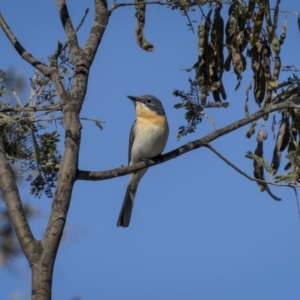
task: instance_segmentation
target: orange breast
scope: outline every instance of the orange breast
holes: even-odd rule
[[[152,125],[161,126],[165,125],[166,121],[166,117],[165,116],[157,115],[157,113],[156,112],[149,109],[145,109],[141,104],[137,103],[136,108],[136,115],[139,122],[144,124],[146,125],[150,124]]]

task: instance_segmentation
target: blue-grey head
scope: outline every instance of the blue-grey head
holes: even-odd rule
[[[141,103],[144,108],[148,109],[157,113],[157,115],[165,116],[165,112],[162,104],[160,100],[157,98],[155,96],[146,94],[147,95],[135,96],[126,96],[133,101],[137,109],[137,103]]]

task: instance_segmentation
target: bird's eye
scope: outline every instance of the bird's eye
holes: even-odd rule
[[[150,104],[151,102],[151,100],[146,100],[146,103]]]

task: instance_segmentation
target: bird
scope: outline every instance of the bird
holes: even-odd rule
[[[129,141],[128,162],[129,166],[144,160],[153,158],[161,154],[166,145],[169,133],[169,127],[166,116],[165,111],[161,102],[159,99],[152,95],[145,94],[140,96],[126,96],[133,101],[135,107],[136,119],[133,124],[130,133]],[[117,227],[128,227],[130,222],[133,207],[138,184],[148,168],[146,168],[130,174],[128,184],[123,203],[117,222]]]

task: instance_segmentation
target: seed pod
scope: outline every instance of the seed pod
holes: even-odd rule
[[[273,153],[272,163],[271,164],[271,168],[269,172],[271,176],[275,175],[277,172],[280,165],[281,155],[280,149],[279,151],[275,146]]]
[[[278,86],[278,80],[280,72],[281,66],[281,60],[279,56],[275,56],[274,59],[274,66],[271,81],[269,83],[270,87],[274,89],[275,88]]]
[[[275,30],[273,28],[269,28],[268,24],[267,26],[267,30],[269,38],[269,42],[275,55],[279,55],[281,50],[280,43]]]
[[[201,57],[203,57],[204,50],[207,44],[206,33],[204,24],[203,26],[201,23],[198,27],[198,52]]]
[[[260,130],[257,135],[257,146],[255,150],[255,155],[261,158],[263,158],[263,142],[266,138],[266,132],[262,130]],[[265,181],[264,174],[264,168],[262,164],[258,161],[255,158],[253,163],[254,169],[254,177],[257,179]],[[266,190],[266,185],[265,183],[257,182],[260,192]]]
[[[136,10],[136,14],[135,14],[137,21],[137,26],[135,30],[137,43],[143,50],[151,52],[154,50],[154,46],[146,40],[146,39],[143,34],[144,27],[145,25],[145,21],[146,5],[145,5],[143,0],[135,0],[136,5],[135,6]]]
[[[245,113],[245,117],[248,117],[249,115],[249,103],[248,96],[245,102],[244,109]]]
[[[219,5],[215,10],[214,21],[212,27],[211,36],[211,40],[214,46],[214,63],[217,69],[217,71],[220,75],[221,78],[223,76],[222,75],[224,67],[224,57],[223,50],[224,30],[224,22],[222,17],[221,16],[220,12],[223,5]]]
[[[260,106],[263,101],[265,97],[266,89],[266,84],[262,68],[261,67],[258,73],[254,75],[254,95],[256,103]]]
[[[251,64],[254,74],[257,74],[259,71],[261,66],[260,62],[261,58],[261,54],[263,47],[263,43],[262,39],[259,39],[248,52],[248,54],[251,58]]]
[[[288,145],[288,144],[290,140],[290,128],[289,117],[285,116],[282,121],[279,131],[279,133],[282,137],[281,145],[280,145],[279,149],[281,152],[285,150]]]
[[[252,46],[256,43],[259,37],[262,27],[264,16],[264,12],[265,8],[262,4],[256,14],[254,22],[255,22],[254,27],[252,42],[251,41]]]
[[[270,60],[271,52],[266,40],[264,40],[263,45],[261,56],[262,65],[264,74],[264,77],[266,81],[270,80],[271,78]]]
[[[287,21],[286,18],[282,27],[282,33],[281,33],[279,42],[281,46],[283,44],[286,37],[287,25]]]
[[[255,0],[249,0],[248,3],[248,4],[246,12],[246,20],[248,20],[252,18],[254,9],[255,7]]]
[[[288,145],[290,140],[290,130],[289,119],[287,116],[283,116],[280,127],[278,133],[275,146],[273,153],[273,157],[271,165],[272,172],[271,170],[271,175],[275,175],[277,172],[280,165],[281,156],[281,152],[285,150],[285,149]]]
[[[253,121],[250,126],[246,134],[246,136],[249,140],[255,132],[256,121]]]
[[[237,29],[237,22],[236,18],[232,15],[231,14],[227,22],[225,30],[226,36],[226,44],[229,45],[230,45],[235,33]]]
[[[245,59],[243,55],[236,50],[232,44],[231,48],[232,52],[232,61],[233,67],[239,81],[241,78],[241,74],[244,70]]]

